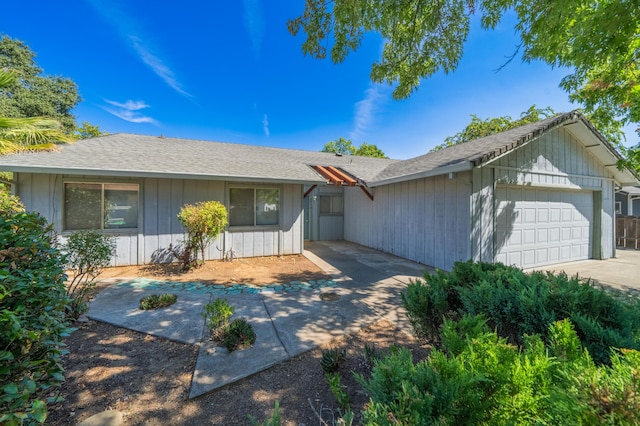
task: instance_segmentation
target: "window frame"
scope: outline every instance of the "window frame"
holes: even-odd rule
[[[622,202],[620,201],[615,201],[614,208],[614,214],[617,214],[622,215]]]
[[[86,179],[79,180],[71,179],[64,179],[62,186],[62,219],[61,227],[63,235],[75,232],[84,231],[97,231],[105,233],[110,233],[114,234],[138,232],[142,227],[141,220],[142,207],[141,200],[142,186],[139,181],[94,180]],[[67,199],[66,197],[68,184],[100,185],[100,228],[67,229]],[[105,191],[111,190],[108,188],[104,188],[108,185],[136,185],[137,201],[136,227],[106,228],[104,223],[105,211]]]
[[[282,208],[283,204],[282,196],[283,192],[281,185],[241,184],[233,183],[227,185],[226,192],[226,205],[229,216],[229,223],[228,228],[230,231],[245,230],[268,229],[280,229],[283,219],[283,212]],[[231,190],[236,189],[253,190],[253,225],[231,225],[231,214],[232,209],[231,202]],[[257,224],[257,213],[256,209],[257,203],[257,190],[278,190],[278,220],[276,224]]]

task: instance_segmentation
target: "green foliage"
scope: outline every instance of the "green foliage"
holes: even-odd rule
[[[369,365],[373,365],[375,362],[383,357],[383,353],[374,345],[376,344],[371,344],[365,343],[363,350],[363,356],[365,360]]]
[[[50,118],[40,117],[34,117],[18,118],[6,116],[0,107],[0,155],[3,155],[25,150],[31,150],[50,149],[54,143],[69,141],[71,139],[62,130],[59,122]],[[18,81],[18,76],[15,72],[3,71],[0,67],[0,105],[1,107],[2,95],[3,90]]]
[[[165,293],[163,294],[153,294],[143,297],[140,301],[139,309],[144,310],[151,310],[165,307],[169,306],[173,304],[177,301],[177,297],[175,294]]]
[[[67,286],[67,294],[71,299],[68,309],[68,315],[75,319],[88,310],[87,299],[91,291],[95,286],[95,280],[109,264],[115,252],[115,241],[113,237],[97,231],[78,231],[66,236],[66,242],[62,245],[61,250],[66,256],[65,268],[71,272],[72,277]]]
[[[407,349],[393,351],[390,355],[376,363],[370,379],[357,377],[371,399],[363,414],[365,424],[388,425],[479,424],[636,424],[640,422],[638,377],[640,364],[640,353],[631,350],[613,354],[611,366],[597,366],[581,346],[577,335],[568,320],[551,323],[547,334],[554,337],[548,347],[538,335],[526,337],[522,349],[510,344],[487,327],[483,318],[476,316],[463,316],[459,322],[445,320],[442,330],[442,349],[433,351],[425,361],[414,364]]]
[[[538,334],[545,337],[550,325],[557,320],[570,319],[575,326],[582,343],[589,351],[596,363],[608,363],[612,348],[640,349],[640,302],[635,298],[624,298],[565,275],[536,272],[528,274],[519,269],[498,264],[458,262],[450,273],[425,274],[424,279],[410,283],[401,297],[417,337],[430,339],[438,344],[441,335],[440,330],[446,318],[457,318],[464,315],[483,315],[488,325],[511,343],[521,346],[525,343],[526,335]]]
[[[346,349],[332,348],[330,349],[326,349],[322,351],[321,365],[324,372],[327,373],[332,373],[337,371],[340,365],[346,356]]]
[[[356,151],[356,147],[354,146],[352,141],[341,137],[333,141],[327,142],[321,151],[323,152],[334,153],[342,155],[355,155]]]
[[[235,350],[248,348],[254,344],[256,339],[256,335],[252,325],[244,318],[239,318],[232,321],[229,325],[224,338],[224,347],[230,352]]]
[[[225,299],[216,298],[214,301],[206,304],[202,313],[202,316],[205,321],[205,325],[214,339],[222,340],[227,332],[229,325],[229,320],[235,310]]]
[[[250,415],[248,416],[252,426],[281,426],[281,418],[279,410],[279,401],[276,400],[273,414],[262,423],[259,423],[254,417]]]
[[[536,108],[536,105],[532,105],[529,109],[521,114],[519,119],[514,119],[509,116],[482,119],[474,114],[472,117],[471,123],[466,126],[464,130],[453,136],[450,136],[445,139],[444,143],[433,148],[431,152],[440,150],[455,145],[484,137],[497,133],[539,121],[556,115],[552,108],[548,107],[544,109]]]
[[[90,124],[91,123],[84,121],[81,126],[77,127],[74,136],[78,139],[84,139],[102,136],[109,133],[100,130],[99,126]]]
[[[202,257],[202,263],[205,259],[205,250],[207,246],[217,238],[227,225],[227,211],[224,205],[217,201],[209,201],[207,202],[200,202],[193,205],[188,204],[182,207],[178,215],[178,220],[185,227],[187,234],[184,244],[184,253],[180,256],[183,263],[183,269],[187,270],[199,265],[197,257],[199,251]]]
[[[0,213],[3,217],[7,216],[11,216],[25,211],[25,207],[17,196],[11,195],[7,190],[0,189]]]
[[[1,206],[0,213],[0,361],[0,424],[30,424],[43,423],[47,415],[47,402],[54,397],[54,388],[64,380],[60,357],[63,344],[60,338],[70,332],[65,318],[65,306],[68,302],[64,285],[65,277],[60,253],[55,247],[53,234],[45,219],[36,213],[26,213],[14,197],[8,197],[0,191]]]
[[[383,151],[373,144],[369,144],[364,141],[357,149],[355,153],[356,156],[364,156],[378,158],[387,158]]]
[[[587,114],[599,129],[610,135],[619,135],[620,126],[630,122],[640,122],[640,71],[638,62],[640,9],[634,0],[549,1],[545,0],[486,0],[389,2],[382,0],[353,1],[347,0],[312,0],[306,2],[302,15],[288,22],[288,29],[294,36],[301,31],[307,36],[302,45],[303,54],[323,59],[329,54],[334,63],[339,63],[359,47],[366,33],[377,33],[384,41],[381,57],[372,65],[371,78],[374,82],[395,84],[394,99],[404,99],[417,89],[422,79],[440,72],[453,72],[461,59],[472,19],[479,19],[483,30],[495,29],[505,15],[516,13],[515,30],[522,40],[512,57],[521,53],[525,62],[540,60],[552,66],[566,67],[573,72],[562,80],[561,87],[569,93],[570,99],[583,105]]]
[[[346,393],[345,388],[341,383],[340,375],[336,372],[332,373],[326,372],[325,377],[329,385],[330,389],[336,400],[342,409],[340,413],[341,417],[337,423],[338,424],[348,426],[353,423],[354,415],[351,409],[349,395]],[[341,413],[343,409],[344,413]]]
[[[77,85],[70,79],[57,76],[42,75],[43,70],[34,61],[35,53],[23,42],[4,35],[0,40],[0,69],[11,70],[17,74],[19,78],[0,90],[0,116],[16,118],[47,117],[61,123],[65,133],[69,135],[76,129],[75,119],[71,112],[80,101]]]
[[[334,153],[341,155],[351,155],[372,157],[379,158],[387,158],[382,150],[381,150],[375,145],[364,142],[357,148],[354,146],[352,141],[341,137],[333,141],[331,141],[325,144],[321,151],[323,152]]]

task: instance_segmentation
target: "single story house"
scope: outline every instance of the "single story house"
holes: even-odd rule
[[[640,217],[640,187],[629,186],[625,186],[616,191],[615,198],[615,213],[620,215],[629,216],[635,216]]]
[[[127,134],[113,134],[60,146],[56,151],[24,153],[0,157],[0,170],[14,172],[13,189],[27,207],[44,215],[61,235],[80,229],[99,229],[116,237],[117,251],[113,265],[141,264],[170,261],[169,244],[178,244],[184,232],[176,217],[183,204],[218,199],[229,208],[229,227],[209,249],[206,257],[215,260],[232,251],[237,257],[301,254],[305,240],[347,240],[448,271],[457,260],[497,261],[522,267],[532,267],[588,258],[605,259],[615,255],[615,188],[640,184],[633,172],[616,168],[620,155],[580,113],[572,112],[404,161],[265,147]]]

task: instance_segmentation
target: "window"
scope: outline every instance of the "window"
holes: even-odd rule
[[[138,184],[122,183],[65,183],[64,208],[64,230],[133,229],[138,227],[138,195],[139,189]]]
[[[229,193],[229,226],[246,226],[279,225],[280,198],[280,190],[273,188],[230,188]]]
[[[622,202],[616,201],[615,204],[615,214],[622,214]]]
[[[339,215],[343,214],[343,196],[338,196],[320,195],[320,214],[334,214]]]

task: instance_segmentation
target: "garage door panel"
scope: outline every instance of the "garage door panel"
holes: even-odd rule
[[[517,265],[523,267],[530,267],[589,258],[591,254],[591,235],[593,211],[593,193],[586,191],[566,191],[526,188],[504,189],[497,186],[496,195],[511,197],[507,199],[496,199],[496,205],[500,206],[499,217],[496,221],[496,260],[504,263]]]

